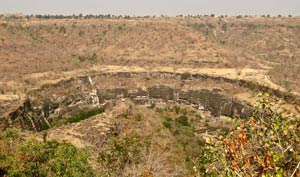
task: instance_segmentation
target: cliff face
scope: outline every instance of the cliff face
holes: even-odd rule
[[[186,84],[182,83],[179,85],[176,83],[163,85],[163,80],[174,79],[178,82],[190,81],[192,75],[185,74],[159,73],[124,73],[105,74],[75,78],[52,85],[45,86],[37,90],[31,92],[28,97],[18,109],[10,113],[7,120],[2,122],[2,128],[10,126],[15,126],[36,131],[42,130],[44,126],[50,127],[52,122],[72,116],[76,115],[83,110],[87,111],[96,108],[100,108],[105,109],[114,106],[117,101],[129,99],[136,104],[145,105],[149,105],[162,102],[166,103],[190,105],[196,109],[204,109],[211,112],[212,116],[219,116],[224,115],[232,117],[247,117],[251,115],[253,109],[246,102],[240,101],[235,98],[231,98],[222,93],[220,89],[209,89],[202,87],[194,87],[185,88]],[[124,82],[128,81],[127,85],[117,86],[110,88],[103,87],[103,79],[100,83],[99,78],[104,78],[108,82],[114,78],[118,78]],[[143,79],[140,81],[134,81],[134,84],[128,84],[135,78]],[[156,79],[160,79],[158,83]]]
[[[266,91],[291,103],[295,103],[299,102],[299,97],[295,95],[271,88],[251,81],[235,79],[231,79],[227,77],[215,76],[183,72],[184,73],[160,72],[106,72],[86,76],[82,76],[61,81],[55,84],[51,84],[45,85],[38,89],[30,92],[27,99],[14,111],[9,114],[9,119],[4,118],[1,125],[2,129],[9,126],[18,126],[27,129],[38,131],[42,130],[45,125],[49,127],[53,121],[55,121],[76,115],[82,110],[88,111],[97,108],[105,108],[114,106],[117,101],[129,99],[137,104],[146,105],[150,105],[160,102],[190,105],[197,109],[204,109],[211,112],[212,115],[216,117],[220,116],[241,117],[248,117],[252,115],[251,101],[246,98],[241,99],[235,95],[242,93],[246,93],[256,95],[257,91]]]
[[[252,108],[245,103],[225,96],[217,92],[205,89],[197,90],[180,90],[165,86],[160,85],[160,86],[151,87],[146,89],[138,88],[136,90],[118,89],[98,90],[96,98],[100,100],[99,102],[95,101],[95,97],[90,94],[82,93],[72,94],[61,97],[54,97],[50,100],[43,100],[39,103],[37,103],[33,106],[30,99],[26,100],[23,105],[14,112],[9,115],[13,127],[14,126],[19,125],[24,129],[28,129],[37,131],[41,130],[43,125],[50,125],[52,121],[64,118],[68,115],[74,115],[83,109],[88,110],[97,107],[106,108],[109,104],[121,99],[129,99],[138,104],[147,105],[154,104],[157,102],[169,102],[188,105],[192,105],[196,109],[204,109],[210,111],[213,116],[219,116],[224,115],[232,117],[247,117],[252,115]]]

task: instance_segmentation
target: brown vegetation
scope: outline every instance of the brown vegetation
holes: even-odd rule
[[[29,21],[9,19],[0,21],[0,31],[1,37],[0,44],[1,78],[0,83],[2,87],[14,87],[27,82],[23,76],[27,74],[37,73],[70,71],[76,69],[88,68],[93,65],[124,65],[153,67],[157,66],[190,67],[194,68],[209,67],[227,67],[240,69],[244,67],[261,68],[270,70],[270,76],[274,82],[297,91],[297,82],[298,78],[297,71],[300,54],[300,35],[299,18],[207,18],[165,18],[111,19],[56,19],[48,20],[34,19]]]

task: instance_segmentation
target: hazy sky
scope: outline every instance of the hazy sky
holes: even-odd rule
[[[233,15],[256,15],[267,14],[276,15],[280,14],[285,15],[300,15],[300,0],[0,0],[0,13],[15,13],[19,12],[27,14],[77,14],[81,13],[86,14],[102,14],[131,15],[159,15],[163,14],[172,16],[181,14],[185,15],[190,14],[211,14],[213,13],[218,15],[222,14]]]

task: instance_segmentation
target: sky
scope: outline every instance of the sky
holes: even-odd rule
[[[82,13],[85,14],[104,14],[127,15],[134,15],[138,16],[151,15],[162,15],[175,16],[180,14],[185,15],[189,14],[194,15],[200,14],[201,15],[207,14],[226,15],[234,16],[237,15],[261,15],[265,14],[276,15],[287,15],[300,16],[300,0],[0,0],[0,14],[7,13],[41,14],[58,14],[69,15]]]

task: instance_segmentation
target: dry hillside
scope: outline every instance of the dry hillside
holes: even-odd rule
[[[300,104],[299,74],[300,68],[300,18],[239,18],[188,17],[124,18],[71,18],[67,19],[11,18],[4,18],[0,17],[0,176],[107,176],[111,177],[134,176],[150,177],[159,176],[284,176],[300,176],[299,162],[300,128],[299,122]]]
[[[77,69],[87,68],[93,65],[117,65],[144,66],[153,68],[157,66],[184,67],[200,68],[205,67],[237,68],[250,67],[257,69],[261,68],[270,70],[270,76],[273,81],[290,89],[298,91],[297,86],[300,55],[300,31],[299,18],[245,18],[241,19],[231,18],[157,18],[141,19],[90,19],[74,20],[70,19],[58,20],[41,20],[37,19],[25,20],[0,20],[0,44],[1,78],[0,85],[5,89],[15,87],[19,84],[25,82],[24,75],[35,73],[71,71]]]

